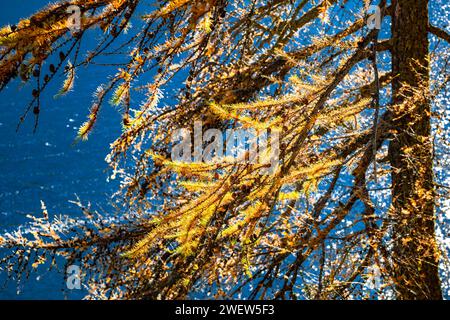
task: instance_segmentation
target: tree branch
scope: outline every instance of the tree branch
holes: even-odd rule
[[[441,39],[449,43],[450,43],[450,34],[448,33],[444,30],[437,27],[433,26],[430,24],[428,27],[428,32],[429,32]]]

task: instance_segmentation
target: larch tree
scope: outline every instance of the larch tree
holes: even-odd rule
[[[393,1],[392,30],[392,66],[393,80],[392,84],[394,109],[393,114],[394,135],[389,147],[389,155],[392,171],[392,203],[394,223],[394,242],[393,259],[396,263],[395,272],[399,297],[406,299],[438,299],[442,296],[437,263],[439,259],[435,236],[433,169],[431,123],[431,106],[428,94],[430,85],[429,78],[428,1],[400,1]],[[422,97],[409,106],[405,102],[410,97],[417,96],[417,92],[422,92]],[[421,164],[417,168],[414,164]]]
[[[40,100],[57,74],[66,75],[58,96],[76,94],[77,71],[114,56],[117,74],[97,89],[86,123],[79,128],[78,141],[87,139],[107,102],[121,110],[123,132],[113,144],[107,159],[114,177],[122,179],[117,196],[121,204],[112,212],[99,212],[77,200],[85,218],[50,216],[45,206],[24,228],[0,236],[0,245],[8,250],[0,265],[11,274],[23,274],[56,263],[55,256],[65,257],[67,265],[79,265],[82,269],[89,298],[111,299],[250,298],[259,299],[441,299],[448,289],[448,225],[440,217],[450,210],[448,178],[448,98],[450,34],[444,29],[446,21],[429,19],[429,11],[441,10],[448,17],[449,8],[439,1],[413,0],[371,1],[351,0],[203,0],[144,1],[140,0],[73,0],[54,3],[28,18],[0,30],[0,89],[20,81],[33,84],[32,96],[19,124],[32,112],[38,128],[40,114],[46,111]],[[80,42],[98,27],[104,36],[97,46],[84,53]],[[221,132],[252,132],[238,147]],[[185,141],[181,152],[174,159],[174,151],[180,139]],[[222,147],[234,153],[224,156]]]

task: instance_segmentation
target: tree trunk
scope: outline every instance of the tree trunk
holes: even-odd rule
[[[434,196],[430,115],[431,107],[429,99],[426,95],[429,89],[429,46],[427,30],[428,20],[428,0],[392,0],[392,27],[393,47],[392,51],[393,87],[394,118],[393,123],[394,137],[389,146],[389,154],[392,167],[392,217],[394,221],[392,261],[394,265],[394,281],[398,299],[406,300],[441,299],[442,295],[438,271],[438,252],[435,235]]]

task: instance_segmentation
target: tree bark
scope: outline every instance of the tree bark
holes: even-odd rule
[[[434,198],[432,146],[430,118],[431,114],[431,106],[428,95],[429,89],[429,45],[427,28],[428,24],[428,0],[392,0],[392,27],[393,46],[392,50],[393,88],[393,123],[394,137],[390,143],[389,154],[392,170],[392,219],[394,220],[392,261],[394,265],[394,281],[398,300],[407,300],[442,299],[442,295],[438,269],[439,256],[435,236]]]

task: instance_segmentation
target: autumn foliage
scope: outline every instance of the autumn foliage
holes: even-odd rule
[[[430,109],[448,83],[448,54],[429,51],[429,42],[417,48],[423,54],[410,58],[400,45],[414,41],[394,32],[389,38],[390,21],[407,29],[406,23],[397,20],[410,7],[410,14],[427,7],[427,1],[379,1],[383,22],[381,30],[367,28],[367,1],[327,0],[319,1],[261,0],[152,1],[151,7],[138,0],[59,1],[15,25],[0,29],[0,87],[19,81],[34,83],[31,100],[20,120],[33,115],[39,127],[40,99],[57,73],[66,75],[58,95],[76,95],[77,69],[90,66],[97,58],[120,52],[127,62],[118,66],[116,75],[97,89],[85,124],[80,127],[77,140],[86,140],[94,129],[101,109],[112,105],[121,111],[123,132],[112,145],[107,159],[113,175],[121,179],[117,212],[99,213],[77,200],[85,218],[52,218],[43,204],[43,215],[35,214],[27,228],[1,236],[0,245],[14,250],[2,260],[1,266],[10,272],[26,273],[56,256],[65,256],[68,265],[79,264],[86,275],[89,298],[112,299],[248,298],[267,299],[438,299],[442,296],[438,265],[447,270],[447,250],[435,236],[435,217],[442,199],[448,196],[433,181],[431,119],[440,120]],[[194,122],[202,121],[204,129],[250,128],[280,133],[279,162],[274,172],[261,174],[262,163],[223,161],[175,161],[171,159],[172,135],[180,128],[194,129]],[[445,44],[450,38],[447,32],[428,23],[428,15],[415,20],[424,37],[434,37]],[[81,30],[73,35],[66,27],[68,5],[78,5],[82,10]],[[97,27],[105,34],[102,41],[88,52],[82,52],[79,43]],[[440,76],[429,76],[436,60],[442,68],[432,70]],[[56,56],[60,62],[51,66],[45,61]],[[396,64],[399,55],[406,58]]]

